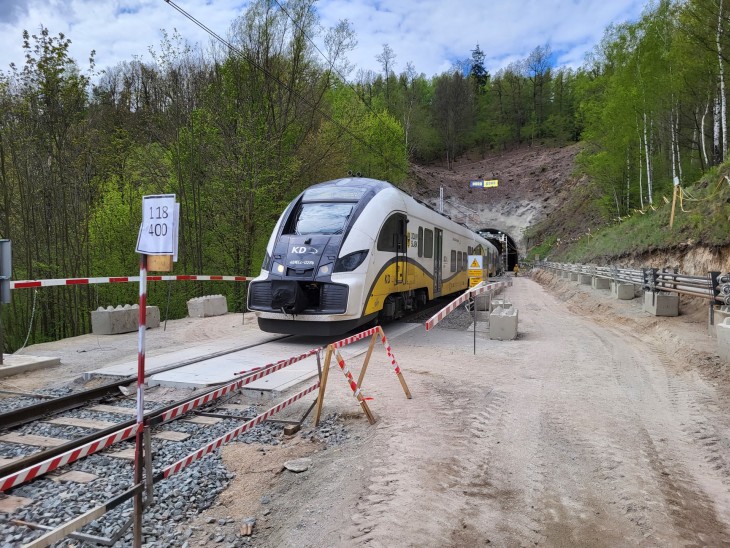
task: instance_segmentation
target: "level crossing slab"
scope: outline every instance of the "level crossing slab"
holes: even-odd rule
[[[211,355],[213,348],[220,353],[221,349],[216,343],[209,343],[192,348],[158,355],[152,368],[148,368],[148,385],[183,388],[201,388],[231,382],[237,378],[236,373],[253,371],[269,364],[305,353],[314,348],[323,347],[337,339],[328,339],[317,337],[294,336],[281,339],[274,345],[262,345],[210,358],[206,360],[164,371],[159,371],[176,363],[183,363],[192,359]],[[318,371],[316,355],[303,360],[245,386],[248,391],[258,391],[262,393],[280,392],[316,376]],[[138,363],[134,360],[92,372],[95,376],[133,376],[136,372]],[[346,360],[363,353],[367,350],[371,337],[341,348],[341,353]],[[418,326],[420,324],[395,324],[384,328],[384,332],[389,340]],[[381,345],[375,352],[385,352]],[[266,333],[269,341],[276,338]],[[393,350],[397,358],[397,349]]]

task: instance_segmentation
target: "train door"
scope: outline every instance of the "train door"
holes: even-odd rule
[[[377,248],[380,251],[387,251],[395,253],[395,273],[393,281],[387,283],[393,283],[396,285],[403,284],[406,279],[407,249],[407,241],[406,234],[408,221],[406,215],[402,213],[395,213],[386,220],[382,228],[378,237]]]
[[[434,295],[440,295],[441,291],[442,276],[443,236],[443,232],[441,229],[435,228],[434,249]]]

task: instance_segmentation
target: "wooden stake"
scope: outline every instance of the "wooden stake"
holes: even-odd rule
[[[333,349],[332,345],[328,345],[326,352],[324,367],[322,373],[318,395],[317,404],[314,423],[316,428],[318,425],[320,420],[324,397],[330,365]]]
[[[357,382],[358,388],[361,388],[362,386],[366,370],[379,332],[373,334],[366,356]]]
[[[354,394],[356,398],[360,404],[367,417],[370,424],[374,424],[376,422],[374,416],[370,410],[365,399],[359,391],[359,385],[357,394]],[[338,361],[338,365],[340,362],[344,364],[344,360],[338,350],[336,353],[336,358]],[[350,380],[345,374],[345,376],[349,384]]]

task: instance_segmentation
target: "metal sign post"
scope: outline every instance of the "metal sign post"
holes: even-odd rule
[[[136,434],[134,480],[135,486],[140,485],[144,478],[145,448],[145,435],[147,429],[143,427],[144,419],[145,353],[148,256],[172,256],[173,261],[177,261],[179,204],[175,202],[175,194],[144,196],[142,223],[139,231],[136,251],[140,254],[138,363],[137,380],[137,421],[140,426]],[[142,489],[134,495],[134,531],[133,540],[135,548],[142,548],[142,520],[144,507]],[[146,475],[151,476],[153,470],[149,469]]]
[[[11,241],[7,239],[0,239],[0,365],[3,365],[4,339],[4,334],[2,320],[2,304],[6,304],[10,303],[10,283],[12,268],[12,264]]]

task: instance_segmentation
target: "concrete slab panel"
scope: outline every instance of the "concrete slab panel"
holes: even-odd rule
[[[39,447],[54,447],[70,442],[66,439],[49,437],[34,435],[21,435],[15,432],[0,436],[0,441]]]
[[[314,348],[326,345],[328,341],[321,338],[305,337],[282,338],[276,349],[258,346],[159,373],[150,372],[147,383],[151,386],[182,387],[193,387],[200,388],[230,382],[235,379],[239,371],[251,371],[274,362],[304,353]],[[316,376],[317,372],[317,364],[315,355],[247,385],[244,389],[251,395],[267,396],[272,393],[280,392]],[[198,357],[212,354],[209,344],[208,348],[198,347],[186,349],[160,356],[157,362],[178,363]],[[114,372],[116,376],[128,376],[136,372],[137,362],[135,361],[93,372],[96,374]],[[370,342],[369,338],[344,347],[341,351],[345,359],[351,358],[365,352]],[[384,328],[386,337],[390,340],[421,325],[419,324],[398,324]],[[381,344],[374,351],[385,352]],[[393,350],[397,357],[397,346]],[[265,340],[272,340],[270,335]]]
[[[114,426],[116,424],[110,422],[97,420],[68,417],[61,417],[57,418],[51,419],[42,422],[65,426],[73,426],[92,429],[101,430]]]
[[[10,514],[14,512],[18,509],[23,507],[33,502],[33,499],[22,497],[12,496],[11,495],[0,498],[0,513],[5,513]]]
[[[195,416],[184,420],[181,422],[185,422],[203,425],[214,425],[220,423],[223,419],[215,417]]]
[[[148,376],[194,359],[202,359],[208,356],[214,356],[226,352],[232,351],[243,346],[258,344],[279,338],[279,336],[262,332],[257,329],[251,329],[235,340],[230,339],[178,349],[179,350],[147,353],[145,361],[145,369]],[[122,362],[84,373],[84,379],[88,380],[98,377],[124,377],[137,376],[137,356]]]
[[[3,354],[3,365],[0,366],[0,378],[6,377],[26,372],[40,369],[44,369],[56,366],[60,364],[60,359],[53,357],[38,357],[26,355],[10,354]]]
[[[96,475],[80,471],[70,471],[58,476],[50,476],[50,480],[51,479],[56,482],[68,482],[85,484],[91,482],[99,477]]]
[[[133,447],[114,452],[106,451],[103,455],[123,460],[134,461],[135,457],[135,450]]]
[[[156,433],[152,435],[152,438],[161,439],[161,440],[179,442],[184,441],[190,438],[191,436],[190,434],[174,431],[162,431]]]
[[[94,411],[106,413],[112,413],[131,416],[136,416],[136,409],[102,404],[103,405],[98,405],[88,408],[89,411]]]

